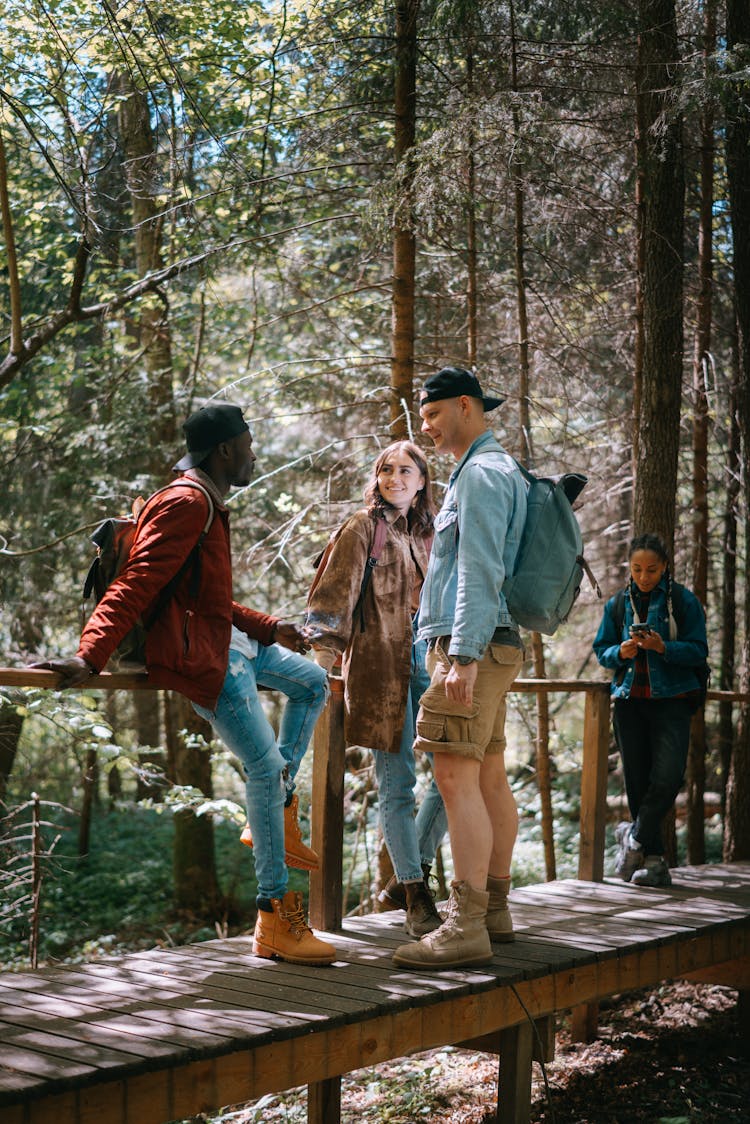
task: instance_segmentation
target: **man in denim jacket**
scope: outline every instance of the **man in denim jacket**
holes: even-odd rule
[[[503,401],[483,394],[476,376],[461,368],[448,367],[427,378],[421,396],[422,431],[430,436],[438,452],[450,452],[458,463],[450,479],[443,506],[435,522],[435,537],[419,610],[419,638],[429,640],[427,665],[432,682],[420,701],[415,749],[432,755],[434,774],[447,810],[455,879],[443,925],[414,944],[401,945],[394,954],[394,963],[406,967],[447,968],[488,963],[492,958],[491,940],[510,941],[514,936],[507,904],[511,858],[518,827],[517,809],[504,766],[506,695],[523,663],[523,644],[501,591],[506,574],[512,573],[526,518],[526,485],[516,465],[487,428],[485,414]]]

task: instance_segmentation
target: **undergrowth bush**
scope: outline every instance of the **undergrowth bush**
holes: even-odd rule
[[[159,945],[183,944],[246,931],[254,924],[256,884],[252,853],[239,843],[237,825],[227,820],[215,822],[215,844],[218,878],[225,897],[224,908],[213,918],[182,916],[174,909],[172,875],[173,821],[171,815],[134,804],[107,809],[98,808],[93,820],[89,855],[83,859],[76,854],[77,824],[75,817],[61,814],[51,831],[61,835],[41,889],[40,962],[89,960],[102,955]],[[512,872],[515,887],[546,880],[540,797],[528,774],[521,774],[514,786],[520,813],[519,837],[514,852]],[[573,768],[557,772],[552,795],[557,878],[577,877],[580,779]],[[358,846],[365,859],[355,860],[352,828],[346,832],[344,869],[349,891],[348,906],[367,898],[377,847],[376,801],[367,811],[366,840]],[[6,969],[28,964],[28,917],[16,917],[0,926],[0,965]],[[706,850],[708,862],[721,861],[722,826],[719,815],[706,822]],[[607,825],[605,845],[605,875],[614,872],[614,822]],[[290,887],[307,895],[308,877],[302,871],[290,870]],[[677,828],[678,862],[686,862],[686,828]],[[450,850],[446,840],[442,850],[447,881],[451,877]]]

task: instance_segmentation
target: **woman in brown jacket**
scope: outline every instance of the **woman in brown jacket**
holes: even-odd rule
[[[425,882],[415,819],[415,767],[412,747],[417,704],[410,688],[419,671],[419,654],[414,645],[413,623],[428,562],[434,509],[428,465],[422,451],[410,441],[399,441],[387,447],[377,458],[365,493],[366,507],[344,522],[335,534],[325,569],[310,595],[306,623],[311,628],[317,661],[329,669],[341,653],[345,693],[345,742],[372,750],[379,793],[379,815],[384,837],[398,880],[405,887],[407,932],[418,938],[442,923]],[[386,540],[359,607],[362,580],[374,540],[376,521],[382,519],[387,524]]]

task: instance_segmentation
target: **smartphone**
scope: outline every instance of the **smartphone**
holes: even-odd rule
[[[650,634],[651,630],[647,624],[635,624],[630,627],[630,633],[631,637],[644,636]]]

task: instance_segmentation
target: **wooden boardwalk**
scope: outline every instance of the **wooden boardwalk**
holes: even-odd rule
[[[307,968],[254,958],[249,937],[210,941],[200,945],[144,952],[88,964],[0,975],[0,1121],[7,1124],[159,1124],[302,1085],[310,1085],[310,1119],[337,1120],[338,1078],[353,1070],[444,1044],[469,1043],[500,1053],[499,1120],[527,1120],[534,1035],[532,1023],[543,1033],[556,1013],[624,991],[679,976],[708,979],[738,988],[745,1005],[750,991],[750,863],[677,869],[671,890],[637,888],[618,882],[557,881],[511,891],[511,903],[517,937],[513,944],[498,946],[491,967],[469,971],[415,972],[394,968],[390,952],[404,940],[401,912],[345,921],[344,931],[327,935],[341,953],[331,968]]]

